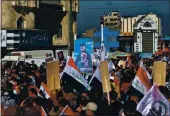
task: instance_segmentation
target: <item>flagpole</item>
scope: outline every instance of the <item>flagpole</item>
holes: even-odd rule
[[[62,112],[61,112],[59,116],[61,116],[64,112],[68,106],[69,105],[66,105]]]
[[[101,25],[101,61],[105,61],[105,51],[104,40],[103,27],[104,27],[102,23]]]

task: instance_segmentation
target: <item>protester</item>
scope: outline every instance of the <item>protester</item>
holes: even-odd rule
[[[103,93],[101,72],[100,66],[93,66],[93,74],[82,74],[79,69],[76,65],[72,59],[69,65],[71,67],[68,71],[68,63],[63,57],[60,53],[60,65],[59,70],[60,74],[61,88],[56,90],[51,91],[47,91],[48,87],[47,83],[46,68],[47,68],[45,62],[38,68],[34,61],[31,64],[27,63],[22,63],[4,64],[2,71],[2,80],[3,88],[0,89],[3,90],[3,104],[7,105],[6,107],[11,106],[4,103],[4,101],[10,102],[9,98],[13,98],[15,101],[15,105],[17,108],[16,113],[17,115],[34,116],[38,116],[42,115],[42,110],[43,108],[44,114],[52,116],[55,115],[75,115],[79,116],[92,115],[101,115],[108,116],[106,115],[117,116],[138,116],[142,115],[138,111],[137,106],[143,104],[139,102],[141,102],[147,95],[151,87],[149,86],[153,86],[153,80],[151,76],[150,77],[147,75],[152,75],[153,63],[158,60],[162,60],[168,63],[170,59],[166,56],[163,55],[159,56],[155,56],[151,59],[143,59],[140,63],[140,59],[135,57],[131,60],[132,64],[125,68],[124,69],[122,65],[118,66],[120,58],[114,59],[109,60],[112,64],[110,69],[109,69],[111,89],[109,93]],[[157,88],[161,95],[167,100],[170,100],[170,65],[167,64],[166,77],[166,86],[158,86]],[[146,87],[147,92],[144,95],[143,89],[136,89],[134,82],[138,75],[138,79],[146,79],[148,83],[147,84],[143,83],[143,80],[135,81],[140,83],[138,87]],[[85,51],[85,42],[81,46],[82,53],[79,54],[79,58],[77,60],[81,61],[81,56],[89,56]],[[153,113],[157,113],[156,109],[151,109]],[[139,75],[139,69],[144,72]],[[5,95],[8,91],[8,99]],[[75,71],[72,75],[70,71],[74,71]],[[91,85],[91,89],[87,88]],[[47,86],[45,88],[43,84]],[[143,64],[141,69],[141,64]],[[139,77],[142,75],[142,78]],[[67,73],[65,72],[67,69]],[[161,112],[160,110],[158,114]]]
[[[96,111],[97,111],[97,106],[94,102],[90,102],[84,107],[82,107],[82,110],[84,110],[86,115],[89,116],[94,116]]]

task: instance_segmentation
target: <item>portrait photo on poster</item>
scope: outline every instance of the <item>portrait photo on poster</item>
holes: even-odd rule
[[[75,46],[74,46],[75,48],[74,55],[73,57],[78,68],[82,73],[92,73],[93,69],[92,71],[92,64],[93,48],[93,41],[89,39],[83,38],[85,39],[75,40]]]

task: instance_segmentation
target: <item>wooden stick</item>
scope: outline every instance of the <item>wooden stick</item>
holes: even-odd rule
[[[108,104],[110,107],[110,97],[108,88],[108,84],[106,80],[106,78],[105,76],[105,80],[107,92]]]

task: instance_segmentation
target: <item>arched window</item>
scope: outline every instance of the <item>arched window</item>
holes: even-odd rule
[[[21,16],[17,21],[17,29],[24,29],[24,24],[25,22],[23,17]]]
[[[145,22],[143,27],[152,27],[152,25],[147,21]]]

